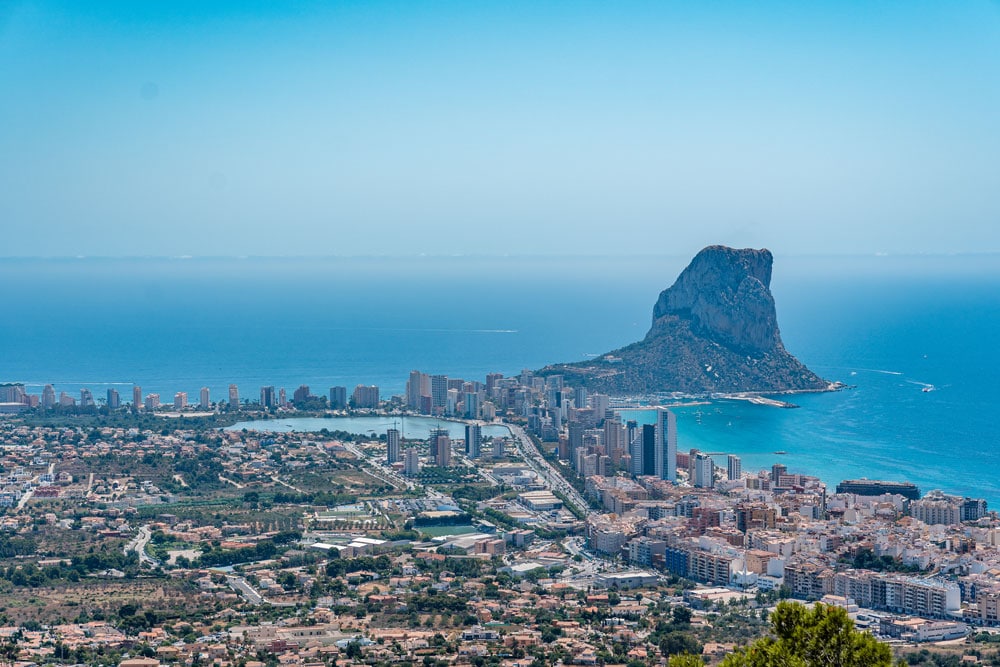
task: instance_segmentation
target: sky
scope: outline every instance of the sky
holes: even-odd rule
[[[711,243],[771,248],[776,254],[875,254],[1000,252],[1000,2],[992,0],[821,2],[544,2],[154,2],[60,2],[0,0],[0,256],[138,256],[556,254],[690,254]]]

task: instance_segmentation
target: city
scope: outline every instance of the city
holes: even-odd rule
[[[857,627],[897,647],[935,644],[945,655],[987,647],[1000,610],[1000,521],[983,500],[920,490],[905,482],[846,480],[831,490],[818,478],[776,464],[769,470],[745,471],[738,455],[677,450],[677,422],[669,407],[648,407],[651,423],[624,420],[610,397],[567,386],[561,376],[489,374],[482,383],[412,371],[403,395],[383,399],[377,386],[335,387],[317,397],[304,385],[291,392],[264,385],[255,401],[243,400],[234,384],[223,401],[212,401],[207,387],[191,405],[182,391],[167,405],[135,386],[130,404],[110,388],[100,407],[86,388],[77,400],[46,385],[38,397],[16,382],[0,386],[5,421],[0,432],[3,583],[23,602],[5,608],[3,634],[24,660],[46,662],[69,650],[85,662],[104,652],[147,663],[288,664],[409,662],[420,654],[451,664],[519,664],[522,659],[580,664],[643,663],[692,652],[713,663],[763,632],[778,599],[817,601],[844,609]],[[325,428],[308,432],[269,430],[269,423],[319,416]],[[383,433],[339,431],[338,421],[393,420]],[[428,436],[407,437],[412,426]]]

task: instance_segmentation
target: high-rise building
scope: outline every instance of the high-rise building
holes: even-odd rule
[[[404,465],[404,474],[408,476],[417,476],[420,472],[420,464],[417,450],[413,447],[410,447],[405,450]]]
[[[597,457],[597,475],[602,476],[613,476],[614,471],[611,457],[606,455],[601,455]]]
[[[771,481],[773,486],[778,486],[781,477],[787,474],[787,467],[782,464],[773,464],[771,471]]]
[[[311,397],[310,387],[306,385],[300,385],[293,393],[293,402],[298,403],[304,402]]]
[[[586,427],[582,422],[571,421],[568,425],[569,453],[571,461],[575,461],[576,451],[583,447],[583,438]]]
[[[361,385],[357,385],[353,393],[352,398],[353,407],[361,409],[373,409],[378,407],[380,401],[379,394],[379,387],[374,385],[369,386]]]
[[[492,454],[493,458],[498,459],[504,458],[505,454],[505,439],[500,437],[494,437],[492,440]]]
[[[466,419],[480,419],[480,409],[479,396],[478,392],[466,392],[464,395],[464,411]]]
[[[585,387],[574,387],[573,402],[575,407],[580,408],[587,408],[587,398],[588,394]]]
[[[113,388],[108,388],[106,394],[107,394],[106,403],[109,409],[116,410],[120,408],[121,404],[119,392]]]
[[[330,387],[330,410],[342,410],[347,407],[347,387]]]
[[[965,497],[962,503],[962,521],[975,521],[987,515],[987,501],[983,499]]]
[[[332,410],[340,410],[347,407],[347,400],[346,387],[340,386],[330,387],[329,394],[329,405]]]
[[[418,411],[422,414],[428,415],[432,413],[433,409],[432,402],[430,395],[422,395],[420,398],[420,405]]]
[[[76,400],[65,392],[60,392],[59,401],[59,405],[63,407],[70,407],[76,405]]]
[[[93,407],[95,403],[92,392],[87,388],[82,388],[80,392],[80,407]]]
[[[655,475],[661,479],[676,482],[677,442],[676,414],[664,408],[657,408],[656,413],[655,444]]]
[[[25,385],[21,383],[5,383],[0,385],[0,403],[12,403],[25,404],[27,401],[27,395],[25,391]]]
[[[409,375],[409,378],[406,385],[406,398],[407,406],[411,409],[419,412],[421,409],[421,398],[425,395],[429,395],[429,377],[425,374],[417,370],[412,370]]]
[[[610,407],[610,397],[605,394],[592,394],[589,398],[589,402],[596,419],[598,420],[605,419]]]
[[[139,410],[143,405],[142,390],[141,386],[134,386],[132,391],[133,395],[133,399],[132,404],[134,410]]]
[[[391,465],[400,460],[400,431],[395,428],[387,429],[386,437],[387,447],[387,464]]]
[[[476,424],[468,424],[465,428],[465,452],[467,457],[471,459],[477,459],[481,456],[482,430],[480,426]]]
[[[265,386],[260,388],[260,406],[265,409],[276,407],[277,403],[277,398],[275,388],[274,386]]]
[[[710,488],[714,486],[714,462],[711,456],[710,456],[699,451],[694,457],[693,464],[693,469],[694,475],[690,481],[695,487],[704,488]]]
[[[430,380],[431,382],[431,404],[433,409],[444,409],[447,403],[448,381],[447,376],[441,375],[433,375]]]
[[[429,447],[437,467],[450,467],[452,454],[450,438],[447,429],[434,429],[430,431]]]
[[[642,467],[642,441],[641,430],[630,429],[626,429],[626,438],[630,433],[633,436],[628,440],[629,444],[629,464],[630,462],[629,472],[635,476],[639,476],[643,474]]]
[[[741,532],[746,532],[752,529],[775,529],[777,518],[779,514],[775,508],[762,503],[747,503],[738,505],[736,511],[737,529]]]
[[[203,387],[200,389],[199,402],[199,407],[204,410],[210,408],[210,389],[207,387]]]
[[[606,452],[614,458],[616,450],[622,450],[624,446],[624,429],[619,417],[616,416],[605,420],[603,441],[605,446]],[[622,451],[616,456],[621,456]]]
[[[656,426],[652,424],[645,424],[632,430],[635,434],[630,444],[631,470],[634,475],[639,476],[656,475]]]
[[[50,384],[46,384],[42,391],[41,404],[43,408],[49,409],[55,406],[56,402],[56,398],[53,386]]]
[[[486,390],[488,395],[492,397],[499,381],[503,379],[503,373],[490,373],[486,375]]]
[[[181,410],[187,408],[188,398],[186,392],[176,392],[174,398],[174,410]]]
[[[145,407],[147,411],[152,411],[160,407],[160,398],[159,394],[155,393],[151,393],[146,396],[145,401]]]
[[[228,400],[230,409],[235,410],[239,408],[240,401],[239,396],[238,386],[235,384],[230,384],[228,390]]]
[[[279,389],[277,403],[278,407],[286,407],[288,404],[286,391],[283,387]]]
[[[738,456],[731,454],[727,456],[727,478],[732,481],[740,479],[742,475],[741,460]]]

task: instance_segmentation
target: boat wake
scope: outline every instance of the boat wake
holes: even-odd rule
[[[906,382],[922,387],[922,392],[928,393],[936,390],[935,385],[928,383],[921,382],[912,380],[907,380]]]

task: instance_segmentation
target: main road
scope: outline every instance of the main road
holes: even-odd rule
[[[579,493],[542,455],[532,440],[521,426],[510,424],[504,424],[510,429],[515,441],[515,446],[521,456],[534,472],[544,479],[551,489],[561,492],[577,507],[589,516],[594,513],[587,502]]]
[[[154,567],[160,564],[158,560],[150,556],[146,551],[146,546],[151,539],[151,531],[149,525],[142,525],[137,535],[125,545],[124,550],[126,554],[130,551],[135,551],[138,555],[140,561],[140,565],[145,564]]]
[[[251,587],[247,581],[243,577],[234,575],[226,575],[226,580],[229,586],[235,591],[240,594],[251,604],[255,606],[262,604],[266,601],[262,595]]]

